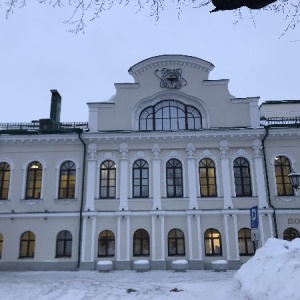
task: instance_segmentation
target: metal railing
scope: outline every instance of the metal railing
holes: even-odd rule
[[[300,125],[300,117],[272,117],[270,118],[261,118],[260,123],[263,126],[270,126],[274,125],[281,126]]]

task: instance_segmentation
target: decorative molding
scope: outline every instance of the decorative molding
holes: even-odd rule
[[[275,196],[275,199],[280,202],[280,201],[283,202],[288,203],[294,201],[299,200],[299,197],[293,196]]]
[[[159,158],[159,154],[161,150],[158,144],[153,144],[152,149],[153,154],[153,158],[157,159]]]
[[[188,143],[187,147],[186,148],[188,158],[194,158],[195,152],[195,148],[193,144],[194,143]]]
[[[233,161],[238,157],[242,157],[246,158],[249,162],[250,164],[251,158],[251,157],[248,152],[244,149],[241,148],[239,149],[233,154],[231,158],[232,158],[232,162]]]
[[[177,152],[179,151],[173,150],[171,151],[170,152],[170,153],[165,156],[165,163],[170,159],[174,158],[180,160],[182,164],[183,167],[184,165],[184,160],[182,156],[183,155],[181,155]]]
[[[187,82],[182,76],[182,69],[176,68],[178,69],[172,69],[162,68],[161,70],[157,69],[154,73],[161,81],[160,83],[160,87],[164,88],[175,89],[179,89],[183,86],[187,86]],[[160,75],[157,74],[160,73]]]
[[[95,160],[96,158],[97,145],[94,143],[90,143],[88,146],[89,161],[90,160]]]
[[[253,147],[254,157],[261,157],[262,144],[260,140],[258,139],[257,139],[253,141]]]
[[[37,200],[33,199],[27,199],[29,200],[25,199],[21,199],[21,202],[25,203],[27,205],[34,206],[32,205],[42,204],[44,202],[43,199],[35,199]]]
[[[126,142],[122,142],[120,145],[119,150],[121,154],[121,158],[124,159],[126,159],[128,151],[128,144]]]
[[[78,202],[78,199],[76,198],[72,198],[74,199],[54,199],[55,203],[64,205],[68,205],[74,203],[74,202]]]
[[[229,148],[228,143],[228,141],[226,140],[221,140],[219,144],[219,148],[221,157],[225,157],[227,156],[227,152]]]
[[[145,151],[139,151],[132,157],[131,162],[131,166],[136,160],[141,159],[142,159],[146,160],[149,165],[150,158],[149,160],[149,157],[143,152]]]

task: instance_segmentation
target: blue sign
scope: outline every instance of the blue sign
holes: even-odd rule
[[[259,220],[258,219],[258,206],[253,206],[255,207],[250,208],[250,217],[251,229],[257,229],[258,227]]]

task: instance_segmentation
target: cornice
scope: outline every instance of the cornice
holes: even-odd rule
[[[69,133],[71,134],[51,135],[46,134],[32,135],[0,135],[0,143],[19,144],[28,144],[26,143],[35,144],[63,144],[75,144],[73,143],[81,144],[81,143],[78,138],[78,135],[73,133]]]
[[[205,72],[209,72],[213,70],[214,65],[209,62],[196,57],[181,55],[162,55],[158,56],[152,57],[138,63],[131,67],[128,71],[130,75],[135,76],[141,74],[146,71],[150,69],[155,69],[163,67],[181,67],[185,66],[205,71]]]

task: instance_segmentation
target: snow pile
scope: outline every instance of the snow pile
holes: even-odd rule
[[[299,289],[300,277],[300,238],[295,239],[291,242],[272,238],[267,241],[263,247],[257,250],[255,256],[242,266],[237,272],[234,277],[237,285],[237,288],[243,297],[253,300],[295,300],[300,299]]]

